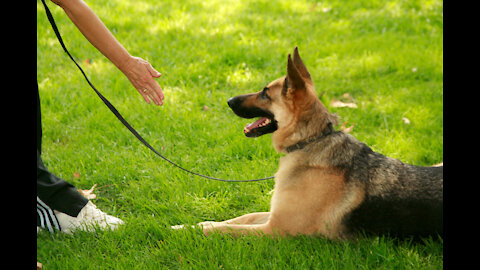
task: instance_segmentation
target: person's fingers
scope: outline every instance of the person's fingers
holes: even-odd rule
[[[149,96],[154,102],[157,106],[160,105],[164,104],[163,103],[160,99],[157,93],[156,93],[151,90],[150,89]]]
[[[163,105],[164,96],[161,88],[157,81],[153,78],[159,78],[162,74],[155,70],[149,62],[145,60],[138,57],[133,57],[134,60],[124,73],[143,98],[149,105],[152,100],[156,105]]]
[[[164,98],[163,93],[160,86],[157,81],[156,82],[153,78],[149,78],[147,82],[149,86],[148,88],[149,92],[149,98],[150,96],[156,105],[163,105],[163,100]],[[147,71],[148,71],[150,75],[158,79],[161,75],[158,71],[157,72],[149,62],[145,61]]]
[[[153,66],[149,63],[148,62],[147,69],[153,77],[159,78],[162,74],[153,68]]]
[[[145,89],[147,88],[140,87],[136,87],[137,90],[140,94],[147,104],[150,104],[150,100],[148,94],[148,90]]]
[[[142,91],[146,97],[150,98],[156,105],[163,105],[163,97],[162,99],[163,94],[160,87],[156,81],[153,82],[155,83],[152,83],[146,87],[141,89],[143,90]]]
[[[164,97],[163,92],[160,86],[156,81],[152,79],[151,84],[150,82],[151,92],[152,90],[152,94],[156,99],[157,97],[160,104],[160,105],[164,105],[163,104]]]
[[[150,104],[151,101],[150,100],[147,94],[142,94],[142,96],[148,105],[149,104]]]

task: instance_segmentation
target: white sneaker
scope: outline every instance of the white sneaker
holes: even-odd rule
[[[121,219],[115,217],[107,214],[98,209],[90,200],[79,213],[77,217],[73,217],[61,212],[54,210],[56,216],[61,228],[61,231],[65,233],[71,233],[77,229],[85,231],[93,232],[96,227],[103,229],[108,228],[114,230],[120,225],[124,223]]]

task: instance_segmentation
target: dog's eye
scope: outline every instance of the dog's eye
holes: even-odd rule
[[[265,87],[261,93],[260,95],[263,99],[264,98],[271,100],[271,98],[267,95],[267,91],[270,89],[267,87]]]

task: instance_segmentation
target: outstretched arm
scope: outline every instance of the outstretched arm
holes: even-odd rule
[[[51,1],[63,8],[66,14],[91,44],[95,47],[117,67],[129,80],[148,104],[152,99],[156,105],[162,105],[164,97],[161,87],[153,78],[157,78],[162,75],[153,68],[149,62],[138,57],[131,56],[128,52],[116,39],[100,19],[83,0],[53,0]]]

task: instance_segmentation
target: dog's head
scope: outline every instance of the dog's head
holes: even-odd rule
[[[275,80],[270,83],[260,91],[255,93],[237,96],[229,99],[228,104],[235,114],[243,118],[251,118],[260,117],[257,121],[246,125],[243,131],[247,137],[257,137],[269,133],[274,133],[273,141],[277,151],[281,151],[286,147],[304,139],[320,134],[327,127],[328,123],[336,123],[335,115],[331,115],[317,97],[311,77],[298,52],[298,48],[294,48],[293,59],[289,53],[288,57],[287,68],[287,75]]]

